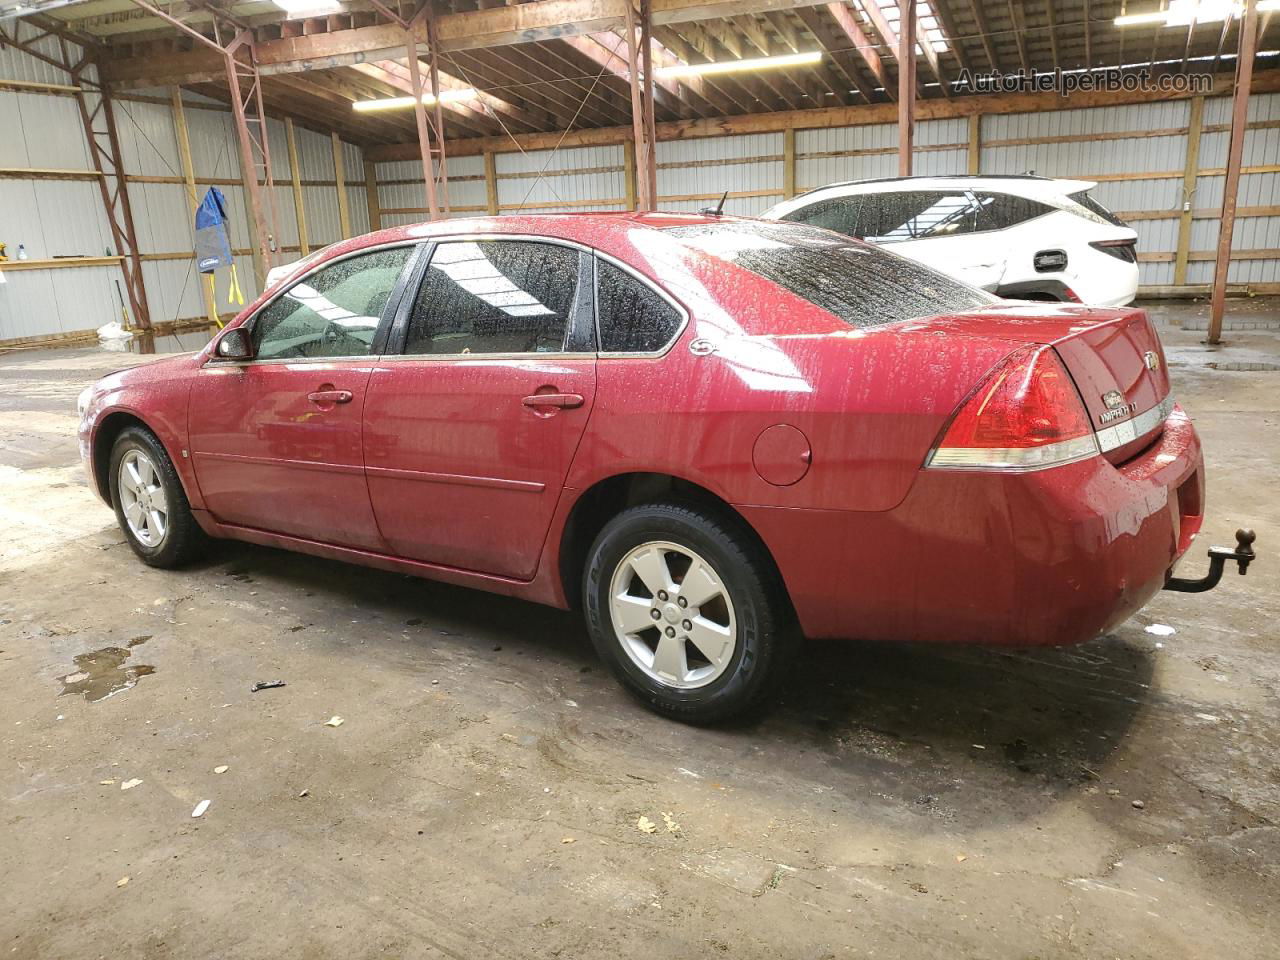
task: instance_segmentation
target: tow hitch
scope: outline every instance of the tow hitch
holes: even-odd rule
[[[1237,529],[1236,534],[1236,548],[1214,546],[1209,549],[1210,565],[1208,574],[1201,579],[1187,579],[1167,576],[1163,589],[1191,593],[1208,591],[1218,584],[1222,575],[1225,562],[1233,559],[1238,565],[1238,571],[1241,576],[1246,574],[1249,564],[1256,556],[1252,546],[1257,536],[1252,529]]]

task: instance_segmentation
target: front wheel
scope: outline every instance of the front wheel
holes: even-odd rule
[[[120,433],[112,448],[109,468],[110,492],[119,524],[135,553],[148,565],[165,568],[179,566],[197,555],[207,540],[191,512],[187,498],[172,462],[156,437],[149,431],[140,427],[128,427]]]
[[[773,566],[762,547],[736,523],[691,506],[658,503],[629,508],[608,523],[597,538],[588,558],[583,594],[587,625],[597,652],[629,691],[657,712],[689,722],[714,722],[752,711],[764,702],[782,671],[795,631],[790,609]]]

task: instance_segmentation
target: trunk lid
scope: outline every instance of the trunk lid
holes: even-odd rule
[[[1066,366],[1079,391],[1092,422],[1104,456],[1112,463],[1121,463],[1147,447],[1163,430],[1164,422],[1172,408],[1167,367],[1160,339],[1145,311],[1137,309],[1107,309],[1010,303],[980,311],[919,321],[921,325],[956,334],[997,337],[1011,341],[1052,345]]]

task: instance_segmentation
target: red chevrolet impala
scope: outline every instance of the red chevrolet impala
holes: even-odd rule
[[[207,536],[231,538],[351,561],[582,610],[596,648],[621,681],[654,709],[692,721],[720,718],[761,702],[800,636],[1034,645],[1082,642],[1128,618],[1157,592],[1202,525],[1205,479],[1198,435],[1171,395],[1161,344],[1144,312],[1003,302],[885,251],[809,226],[706,216],[589,214],[452,221],[387,230],[332,246],[298,265],[199,352],[109,375],[82,395],[81,445],[93,481],[143,562],[168,567],[189,559]]]

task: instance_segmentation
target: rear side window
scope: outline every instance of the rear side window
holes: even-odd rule
[[[659,351],[669,343],[679,329],[683,318],[680,312],[649,286],[608,262],[597,258],[596,263],[597,318],[602,352],[649,353]]]
[[[857,220],[857,229],[851,234],[878,243],[923,239],[973,232],[976,227],[975,213],[968,195],[963,192],[910,191],[868,194],[863,196]]]
[[[404,353],[410,354],[474,354],[563,352],[577,288],[579,256],[576,250],[552,244],[522,241],[455,241],[438,244],[414,302]]]
[[[672,228],[667,232],[691,247],[751,271],[860,329],[907,319],[972,309],[994,302],[994,298],[913,261],[856,241],[841,241],[827,233],[794,223],[757,221],[720,223]]]
[[[979,230],[1005,229],[1054,211],[1055,207],[1030,199],[1005,194],[977,193],[980,210],[978,216]]]
[[[347,357],[368,355],[385,307],[413,248],[402,247],[344,258],[300,280],[256,316],[251,331],[255,357],[262,359],[318,357]]]
[[[787,221],[802,223],[834,231],[851,237],[856,234],[858,209],[861,198],[855,196],[820,200],[791,212],[782,218]]]

